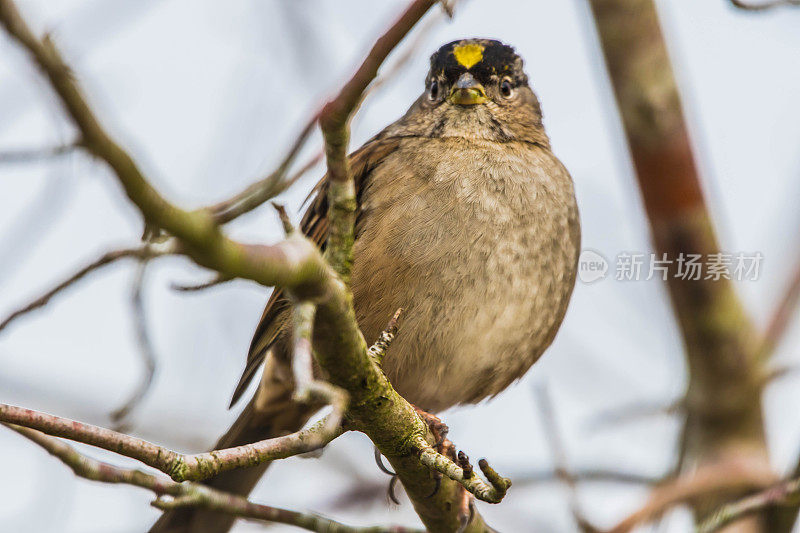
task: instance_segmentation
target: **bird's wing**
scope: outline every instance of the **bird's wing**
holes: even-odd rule
[[[291,304],[279,288],[275,288],[268,302],[252,339],[244,371],[233,394],[231,406],[238,401],[252,379],[260,365],[286,325],[286,317]],[[356,228],[360,215],[361,193],[364,189],[373,170],[390,154],[397,148],[401,139],[396,137],[384,138],[379,134],[350,155],[350,162],[355,184],[358,209],[356,216]],[[328,234],[329,222],[327,217],[328,207],[328,178],[326,174],[309,195],[310,202],[300,227],[304,234],[324,250]]]

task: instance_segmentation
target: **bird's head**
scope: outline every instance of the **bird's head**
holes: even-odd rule
[[[484,39],[465,39],[445,44],[431,56],[430,69],[426,77],[424,93],[411,108],[405,118],[405,126],[419,129],[423,135],[434,137],[473,137],[497,141],[519,140],[547,144],[547,138],[542,125],[542,115],[538,99],[529,86],[521,58],[512,47],[496,40]]]

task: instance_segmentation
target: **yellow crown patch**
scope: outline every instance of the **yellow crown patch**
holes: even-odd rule
[[[480,44],[470,43],[471,44],[458,45],[453,48],[453,53],[456,60],[459,64],[468,69],[470,68],[482,60],[484,47]]]

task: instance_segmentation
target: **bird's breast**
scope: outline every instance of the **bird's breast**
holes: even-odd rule
[[[523,143],[477,143],[456,139],[415,139],[409,141],[372,173],[363,191],[352,281],[356,312],[368,342],[378,334],[397,307],[406,309],[401,329],[384,362],[384,370],[398,391],[420,407],[438,411],[456,403],[473,402],[500,391],[525,372],[552,340],[565,311],[574,282],[579,244],[578,219],[571,179],[565,169],[547,149]]]

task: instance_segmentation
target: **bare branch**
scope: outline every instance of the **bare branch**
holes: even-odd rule
[[[341,432],[341,424],[347,409],[348,401],[348,393],[341,388],[324,381],[313,379],[312,330],[316,309],[313,303],[301,302],[294,304],[293,319],[293,358],[292,367],[295,384],[294,399],[301,403],[321,402],[331,405],[333,409],[332,413],[324,420],[324,424],[315,437],[322,443],[327,443]]]
[[[53,436],[65,438],[111,451],[135,459],[168,475],[176,481],[197,481],[211,477],[221,472],[237,468],[247,467],[312,451],[326,444],[339,435],[342,431],[326,435],[327,440],[318,438],[323,429],[328,427],[328,420],[324,419],[307,429],[288,435],[241,446],[197,454],[181,454],[140,439],[111,430],[31,410],[0,403],[0,422],[31,428]]]
[[[190,285],[192,284],[185,284],[173,283],[169,286],[174,290],[181,292],[197,292],[205,290],[212,287],[226,283],[233,280],[229,276],[218,275],[206,282]]]
[[[142,296],[145,274],[148,262],[147,260],[140,260],[135,273],[131,293],[131,309],[139,355],[143,363],[144,373],[138,385],[129,399],[119,408],[111,413],[111,419],[116,425],[115,429],[121,431],[123,422],[130,412],[137,407],[150,389],[155,372],[157,357],[147,327],[147,321]]]
[[[130,258],[148,259],[160,255],[175,253],[170,245],[158,247],[148,245],[143,247],[121,249],[104,253],[101,257],[85,266],[31,302],[13,312],[0,322],[0,331],[6,328],[11,322],[24,315],[45,306],[55,296],[79,281],[95,270],[121,259]]]
[[[383,61],[425,13],[435,4],[435,0],[414,0],[395,23],[375,43],[360,67],[335,98],[323,107],[319,119],[325,143],[325,149],[329,180],[329,213],[330,225],[326,255],[333,269],[348,283],[352,257],[353,229],[355,218],[356,202],[352,171],[348,157],[349,133],[348,123],[369,84],[374,80]]]
[[[742,10],[763,12],[769,10],[780,7],[800,6],[800,0],[777,0],[761,3],[751,3],[740,0],[730,0],[731,4],[735,7]]]
[[[53,159],[71,153],[80,147],[80,143],[76,141],[70,143],[44,148],[0,151],[0,164],[5,164],[28,163]]]
[[[300,237],[270,246],[244,245],[230,240],[221,233],[212,215],[206,210],[186,211],[169,202],[150,184],[129,154],[109,136],[88,104],[76,79],[51,40],[37,38],[22,18],[13,0],[0,0],[0,21],[10,36],[26,49],[46,76],[75,125],[80,130],[85,148],[110,166],[132,203],[136,205],[149,227],[160,228],[179,239],[182,250],[199,264],[230,276],[250,279],[268,286],[280,285],[289,289],[298,285],[318,287],[323,284],[327,268],[313,244]]]
[[[794,501],[800,493],[800,479],[792,479],[768,488],[761,492],[745,497],[738,501],[724,505],[698,526],[697,533],[713,533],[741,517],[772,507],[785,504]]]
[[[758,465],[735,463],[721,463],[702,467],[692,474],[669,481],[653,490],[647,502],[639,509],[610,530],[609,533],[625,533],[660,516],[674,506],[692,502],[698,499],[722,494],[767,487],[775,482],[775,476],[771,471],[765,470]]]
[[[178,483],[167,478],[137,470],[122,468],[86,457],[67,444],[57,439],[31,429],[12,425],[8,427],[39,445],[70,468],[78,476],[92,480],[107,483],[132,485],[153,491],[159,498],[151,504],[161,509],[168,509],[186,506],[196,506],[249,519],[293,525],[311,531],[322,533],[422,533],[417,531],[399,527],[351,527],[315,514],[302,513],[254,503],[236,495],[219,491],[206,486],[194,483]],[[165,495],[172,499],[163,499]]]

